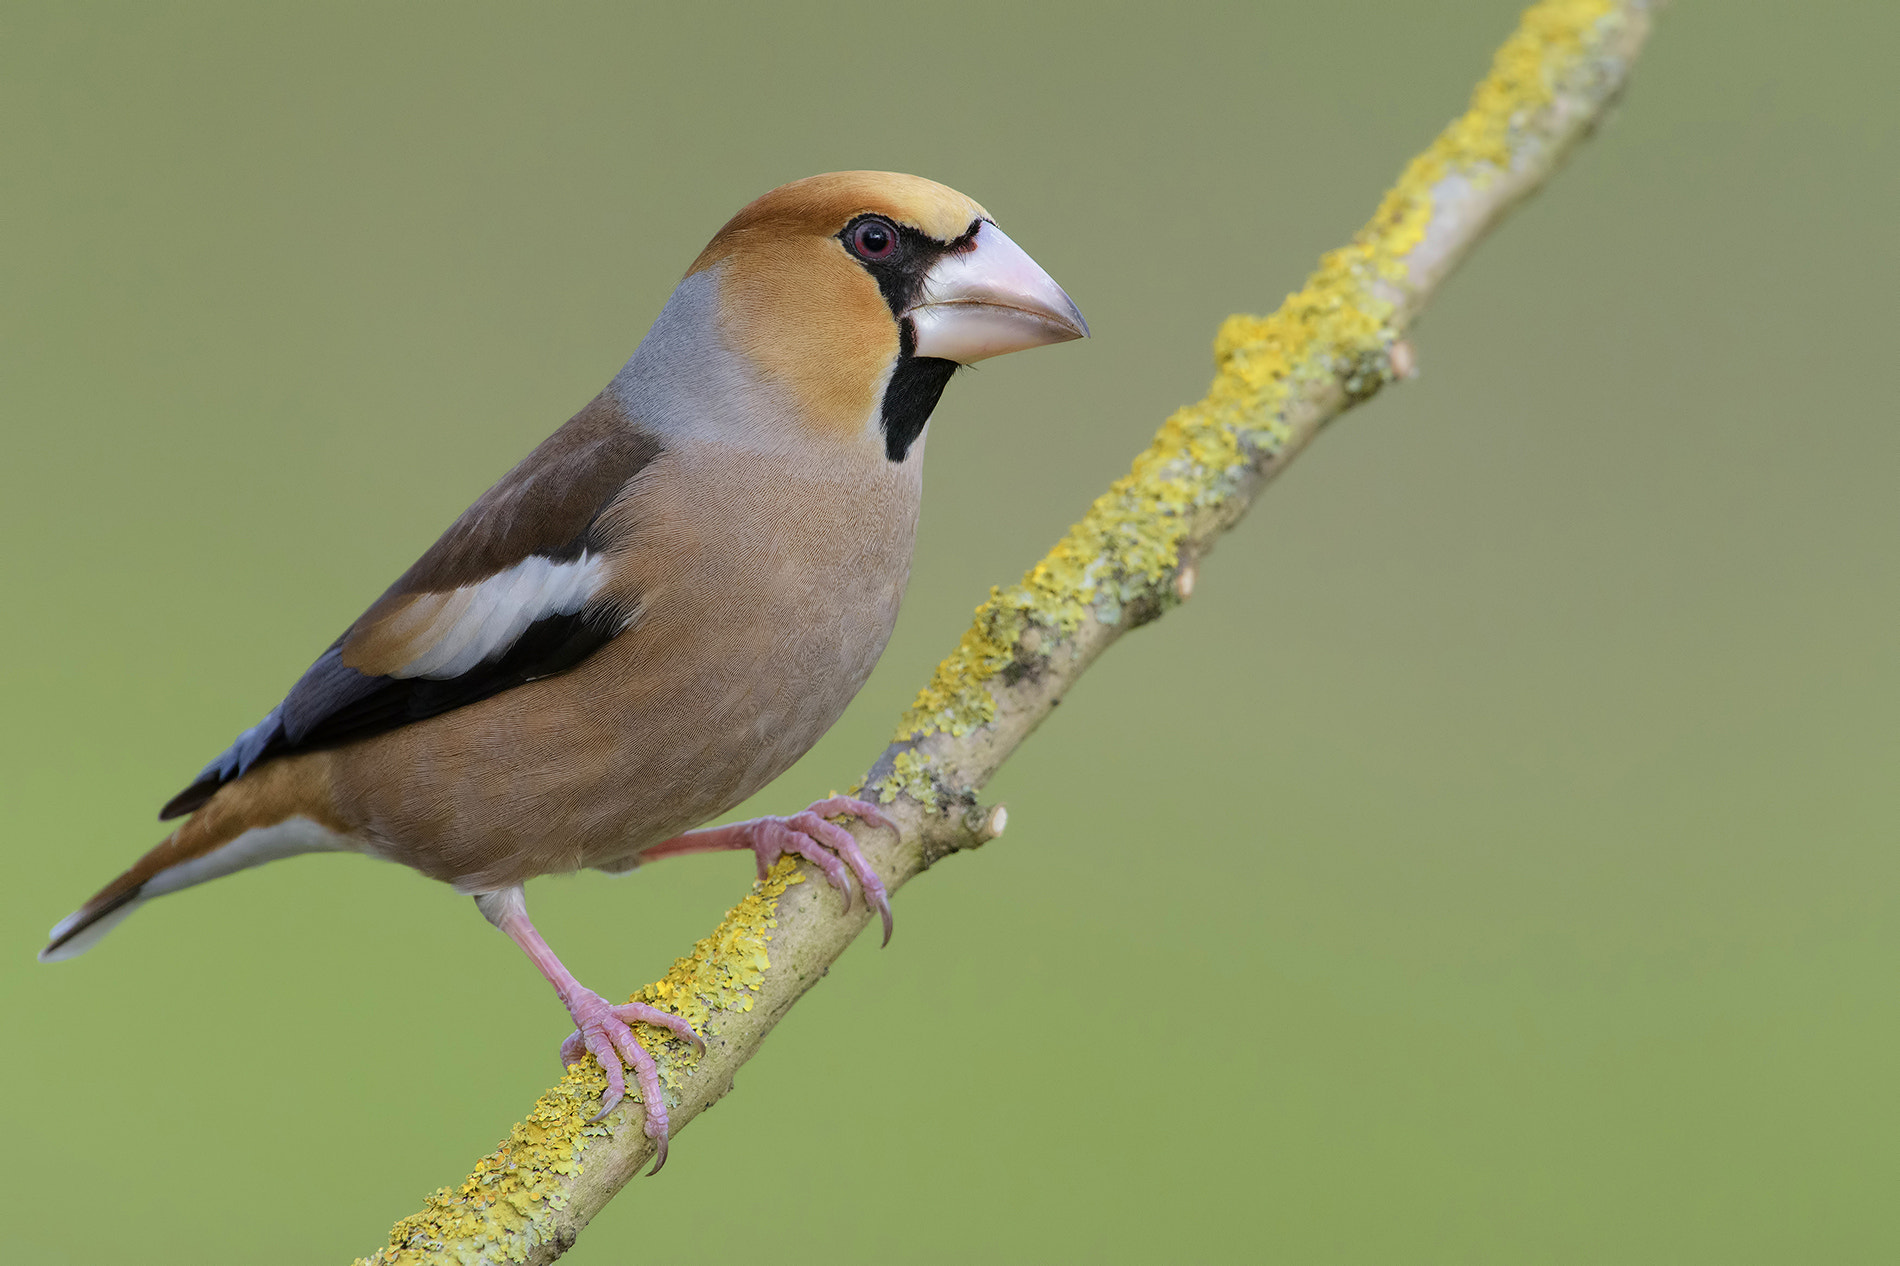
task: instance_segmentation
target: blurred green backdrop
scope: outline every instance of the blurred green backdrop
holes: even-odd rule
[[[1900,1251],[1890,1193],[1900,1174],[1900,860],[1897,419],[1891,398],[1900,11],[1889,5],[1676,4],[1615,121],[1453,280],[1416,334],[1424,376],[1336,424],[1205,567],[1195,602],[1114,651],[998,780],[1012,832],[903,893],[892,947],[859,946],[789,1019],[727,1100],[593,1225],[571,1260],[1704,1262],[1891,1261]],[[428,1188],[458,1180],[554,1075],[564,1015],[521,956],[446,888],[354,858],[306,857],[159,902],[75,964],[35,965],[43,930],[159,836],[155,807],[243,726],[483,487],[594,393],[626,356],[701,243],[745,200],[789,178],[848,166],[912,169],[975,195],[1070,289],[1096,328],[1093,342],[995,362],[957,380],[933,423],[926,514],[912,594],[885,663],[839,728],[748,811],[785,810],[856,777],[988,585],[1020,573],[1178,404],[1201,394],[1220,317],[1270,307],[1366,216],[1398,166],[1456,112],[1515,17],[1515,0],[1207,6],[91,6],[12,3],[0,21],[0,399],[4,710],[0,736],[0,1073],[7,1259],[31,1263],[337,1261],[372,1248]],[[657,975],[744,890],[750,862],[727,856],[534,885],[540,923],[584,980],[622,993]]]

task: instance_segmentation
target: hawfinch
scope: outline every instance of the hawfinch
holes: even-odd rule
[[[831,727],[866,680],[890,636],[908,576],[918,515],[927,419],[958,366],[1007,352],[1084,337],[1087,325],[1067,295],[976,203],[939,183],[896,173],[845,171],[776,188],[740,211],[701,252],[630,359],[598,396],[475,502],[294,684],[285,698],[164,806],[160,819],[186,818],[177,830],[53,929],[42,961],[76,956],[146,900],[282,856],[348,850],[406,864],[467,894],[550,980],[577,1027],[560,1048],[564,1063],[591,1052],[607,1075],[602,1116],[624,1097],[623,1062],[634,1070],[662,1163],[669,1125],[655,1065],[628,1022],[654,1023],[700,1045],[686,1021],[642,1003],[613,1005],[575,980],[528,920],[522,886],[531,877],[590,868],[619,873],[661,857],[749,848],[762,870],[785,853],[809,859],[850,902],[850,876],[891,932],[885,887],[835,815],[891,825],[872,805],[837,796],[792,815],[692,831],[768,784]]]

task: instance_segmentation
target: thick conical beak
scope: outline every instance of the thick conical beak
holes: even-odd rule
[[[906,314],[914,325],[916,354],[968,364],[1000,354],[1087,337],[1088,328],[1079,310],[1055,281],[992,222],[983,221],[968,248],[944,257],[926,275],[921,299]]]

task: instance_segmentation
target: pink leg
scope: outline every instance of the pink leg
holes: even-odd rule
[[[639,855],[640,862],[700,852],[751,849],[756,855],[759,878],[764,879],[772,865],[787,852],[814,863],[842,895],[847,911],[852,901],[846,871],[857,878],[868,905],[882,916],[884,944],[888,944],[894,926],[885,886],[863,855],[851,833],[826,818],[848,814],[874,826],[897,829],[894,823],[873,805],[850,797],[836,796],[812,804],[806,811],[786,817],[765,817],[744,822],[688,832],[648,848]]]
[[[642,1022],[666,1028],[704,1053],[705,1043],[686,1020],[642,1003],[611,1004],[572,976],[533,926],[526,913],[524,891],[520,886],[475,897],[482,914],[519,944],[553,986],[578,1028],[563,1041],[560,1052],[563,1065],[578,1062],[584,1053],[594,1055],[609,1082],[594,1120],[601,1120],[619,1104],[625,1093],[623,1064],[633,1068],[645,1110],[644,1133],[656,1143],[656,1161],[650,1173],[657,1173],[667,1158],[669,1121],[655,1061],[633,1035],[629,1022]]]

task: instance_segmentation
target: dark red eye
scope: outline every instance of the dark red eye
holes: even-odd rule
[[[899,236],[894,226],[888,222],[880,219],[872,218],[860,222],[852,231],[850,238],[852,248],[857,255],[866,260],[879,261],[889,259],[896,251]]]

